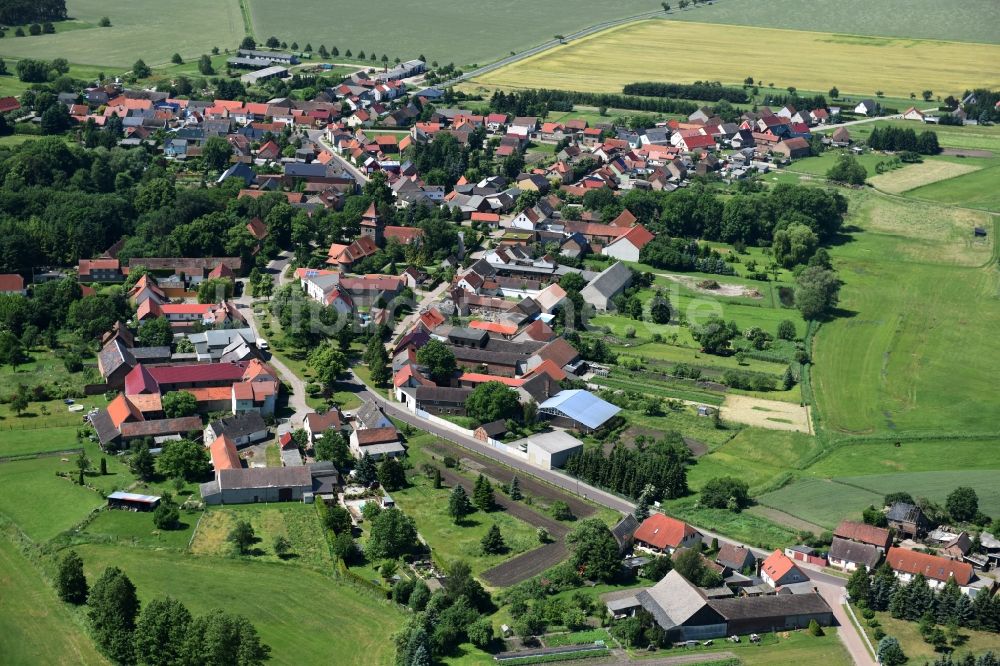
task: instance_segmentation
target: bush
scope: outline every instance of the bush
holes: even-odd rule
[[[557,500],[552,503],[550,510],[552,515],[556,520],[565,521],[569,521],[574,519],[574,515],[568,505],[563,501]]]
[[[814,619],[809,621],[808,629],[809,633],[813,636],[819,637],[824,635],[824,631],[817,621]]]
[[[873,619],[875,616],[875,611],[871,609],[864,609],[861,614],[864,619],[869,620]]]

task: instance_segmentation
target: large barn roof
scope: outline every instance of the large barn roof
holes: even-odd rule
[[[569,418],[591,429],[597,429],[620,412],[620,408],[582,389],[562,390],[556,395],[539,405],[539,409],[556,411]]]

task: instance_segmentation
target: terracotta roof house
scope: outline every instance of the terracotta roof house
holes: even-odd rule
[[[343,415],[338,408],[333,407],[323,414],[315,413],[311,413],[306,416],[304,420],[304,427],[309,437],[309,443],[314,445],[316,440],[322,438],[327,431],[340,432],[346,425]]]
[[[654,513],[640,524],[634,535],[635,546],[646,548],[658,552],[671,553],[678,548],[685,547],[697,547],[701,540],[702,535],[688,524],[660,513]]]
[[[892,539],[890,530],[859,522],[844,520],[838,525],[833,534],[836,537],[871,545],[884,552],[892,545]]]
[[[642,248],[655,239],[654,235],[641,225],[636,225],[604,247],[602,251],[603,255],[613,257],[620,260],[638,262]]]
[[[760,576],[768,584],[776,588],[783,586],[807,581],[808,577],[797,567],[793,561],[780,550],[775,550],[770,556],[763,561]]]
[[[779,142],[771,148],[772,152],[779,154],[791,159],[796,159],[810,156],[811,149],[809,142],[805,139],[801,137],[793,137]]]
[[[228,435],[223,434],[217,438],[209,445],[211,461],[216,474],[224,469],[238,469],[242,468],[242,462],[238,454],[235,442]]]
[[[932,588],[938,589],[944,586],[950,578],[954,577],[960,587],[967,588],[974,578],[975,574],[971,564],[942,557],[927,554],[903,548],[894,547],[889,549],[886,558],[886,562],[900,580],[905,583],[909,582],[919,573],[925,577]]]
[[[397,457],[405,453],[405,449],[400,441],[399,433],[394,426],[355,430],[350,436],[350,447],[357,459],[367,454],[374,460],[378,460],[384,457]]]

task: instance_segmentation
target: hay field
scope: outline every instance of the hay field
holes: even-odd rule
[[[835,85],[845,94],[872,95],[879,89],[889,96],[904,96],[930,88],[937,94],[961,94],[966,88],[1000,86],[1000,46],[995,45],[835,34],[662,20],[648,20],[613,28],[544,52],[476,79],[477,84],[516,88],[549,88],[601,92],[620,92],[623,85],[635,81],[675,81],[717,80],[734,84],[749,76],[781,89],[790,86],[811,90],[826,90]],[[737,45],[747,45],[747,56],[740,56]]]
[[[928,160],[917,164],[908,165],[900,169],[878,175],[868,179],[868,183],[881,190],[895,194],[899,194],[915,188],[946,180],[978,170],[977,166],[952,162]]]
[[[721,408],[721,417],[726,420],[766,429],[795,431],[811,434],[811,427],[808,408],[791,403],[731,394],[726,396],[725,402]]]

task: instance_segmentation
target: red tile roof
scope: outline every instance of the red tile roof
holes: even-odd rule
[[[784,576],[797,567],[793,561],[789,558],[780,550],[775,550],[768,558],[763,561],[761,568],[762,573],[767,575],[773,581],[778,584]]]
[[[517,332],[517,325],[512,323],[492,322],[474,320],[469,323],[469,327],[503,335],[512,335]]]
[[[876,546],[883,548],[887,547],[891,541],[891,536],[888,529],[878,527],[858,522],[844,520],[838,526],[834,532],[834,536],[840,537],[846,539]]]
[[[225,469],[240,469],[242,466],[234,441],[224,434],[214,440],[209,448],[213,466],[216,472]]]
[[[686,523],[659,513],[654,513],[642,523],[636,531],[634,536],[637,541],[641,541],[661,549],[668,548],[677,548],[687,538],[697,534],[696,530]]]
[[[961,587],[969,584],[974,574],[972,565],[966,563],[902,548],[894,547],[889,549],[885,560],[893,570],[914,575],[920,573],[929,579],[945,582],[953,576]]]
[[[0,292],[21,292],[24,288],[24,280],[22,276],[18,274],[0,274]]]
[[[510,387],[516,388],[522,386],[526,380],[525,378],[516,378],[499,376],[477,373],[463,373],[459,378],[459,382],[464,382],[476,384],[491,382],[498,382]]]
[[[398,441],[399,437],[398,432],[394,426],[389,427],[366,429],[356,431],[357,441],[360,446]]]
[[[625,240],[629,242],[637,248],[642,249],[645,245],[654,240],[655,236],[641,225],[637,225],[628,230],[629,231],[613,241],[612,244]]]

